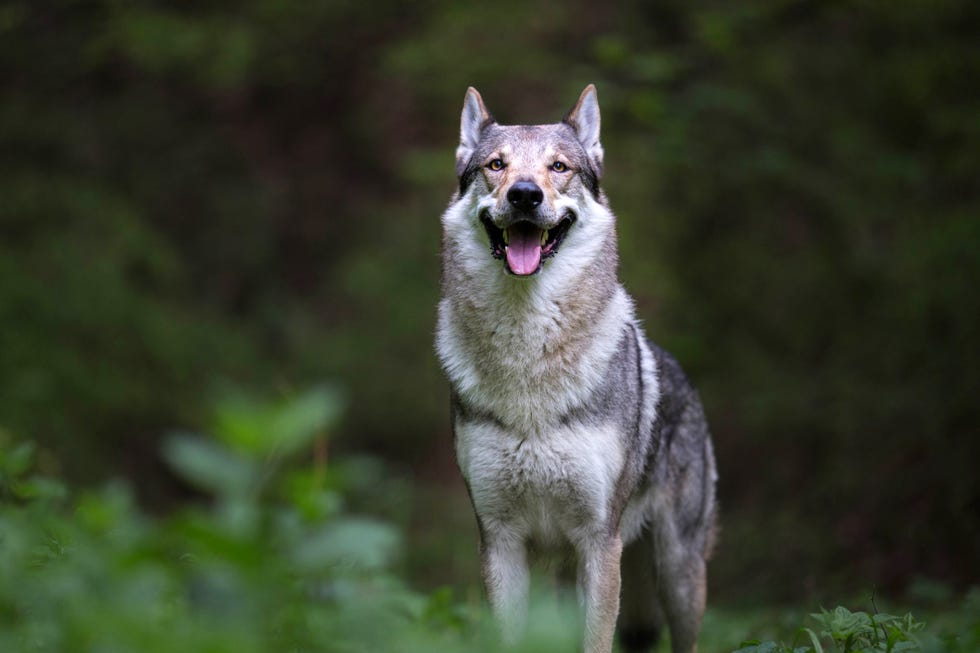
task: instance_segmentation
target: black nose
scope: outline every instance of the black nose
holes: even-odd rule
[[[530,212],[542,203],[543,199],[543,192],[537,184],[529,181],[516,181],[507,192],[507,199],[510,204],[520,211]]]

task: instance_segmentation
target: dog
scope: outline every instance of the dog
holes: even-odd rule
[[[506,644],[518,643],[526,626],[530,562],[538,558],[569,556],[576,564],[577,593],[583,612],[585,652],[610,653],[616,634],[623,651],[645,651],[655,645],[664,621],[669,628],[673,653],[695,651],[706,600],[706,565],[716,536],[716,465],[701,399],[673,357],[644,338],[632,301],[618,280],[616,221],[600,183],[603,171],[599,105],[594,85],[587,86],[565,119],[552,125],[498,125],[473,87],[465,95],[456,160],[458,187],[442,217],[442,295],[438,309],[436,350],[451,387],[451,416],[457,458],[478,522],[482,576],[491,607]]]

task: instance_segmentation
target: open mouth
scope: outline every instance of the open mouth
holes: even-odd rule
[[[511,273],[518,276],[526,276],[534,274],[540,269],[542,261],[556,254],[564,238],[575,219],[574,214],[570,212],[553,228],[545,230],[527,221],[520,221],[504,229],[500,229],[494,225],[487,210],[479,215],[491,241],[491,253],[494,258],[505,260],[506,269]]]

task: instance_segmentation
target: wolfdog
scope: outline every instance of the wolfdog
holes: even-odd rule
[[[645,339],[631,300],[619,282],[615,218],[599,183],[604,169],[596,88],[590,84],[564,119],[556,124],[509,126],[497,124],[473,87],[465,95],[456,160],[458,188],[443,216],[442,297],[439,305],[436,349],[451,386],[451,414],[457,459],[477,518],[483,581],[505,644],[519,641],[526,625],[530,561],[540,556],[574,560],[586,653],[610,653],[616,632],[623,651],[643,651],[655,645],[664,620],[669,628],[673,653],[695,651],[706,599],[706,564],[716,535],[715,458],[700,399],[673,356]]]

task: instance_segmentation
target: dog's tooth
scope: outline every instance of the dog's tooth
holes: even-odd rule
[[[544,230],[542,231],[541,242],[541,246],[545,245],[548,239],[548,234],[549,234],[548,230]]]
[[[503,229],[502,232],[503,241],[505,245],[509,245],[509,229]]]

